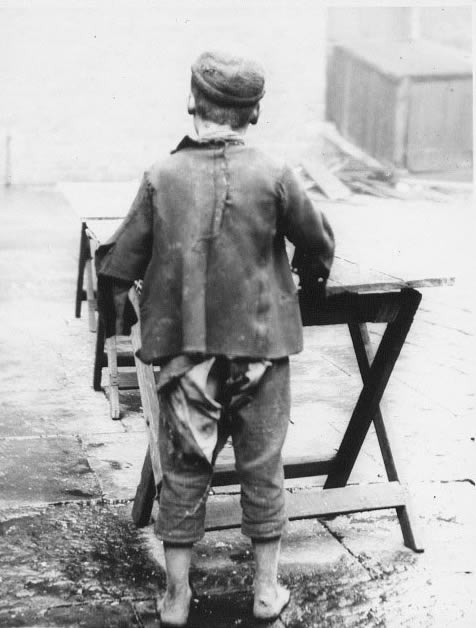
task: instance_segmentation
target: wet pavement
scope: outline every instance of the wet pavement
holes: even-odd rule
[[[2,388],[0,404],[0,626],[48,627],[159,626],[154,598],[165,588],[162,548],[150,527],[138,531],[131,522],[131,506],[147,442],[137,392],[121,393],[122,420],[110,421],[106,393],[92,391],[92,366],[95,337],[88,329],[85,307],[83,319],[74,319],[73,306],[80,222],[54,187],[18,187],[0,190],[0,369]],[[395,431],[397,460],[413,496],[417,520],[424,538],[425,553],[417,554],[404,547],[395,512],[388,511],[290,522],[283,543],[280,577],[292,589],[292,602],[273,625],[277,627],[471,627],[476,625],[476,578],[475,421],[474,280],[470,273],[471,233],[464,230],[470,199],[460,197],[438,205],[438,212],[426,217],[441,236],[441,254],[459,258],[461,276],[455,287],[423,290],[423,302],[381,407]],[[345,328],[306,329],[306,350],[293,361],[293,419],[286,453],[333,453],[361,385]],[[208,533],[194,551],[192,580],[195,592],[190,625],[214,628],[254,626],[251,614],[253,563],[248,542],[237,530]],[[350,481],[381,481],[385,474],[372,432]],[[322,483],[322,479],[289,480],[288,488],[297,492]],[[374,325],[370,335],[377,340],[382,330]],[[460,235],[448,238],[452,228]]]

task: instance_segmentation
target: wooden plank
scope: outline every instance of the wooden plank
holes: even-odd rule
[[[96,300],[95,296],[94,289],[93,266],[91,256],[86,261],[85,265],[86,279],[86,289],[88,308],[88,318],[89,330],[94,333],[96,332]]]
[[[343,152],[367,165],[371,168],[383,169],[384,168],[383,164],[366,153],[340,134],[333,124],[323,124],[321,130],[322,135],[330,142],[332,143]]]
[[[121,370],[118,375],[119,389],[122,390],[134,390],[139,388],[137,373],[135,370],[126,370],[128,371]]]
[[[317,460],[312,456],[302,456],[285,459],[284,468],[285,479],[289,479],[327,475],[333,469],[335,461],[335,457],[322,460]],[[234,464],[218,464],[213,477],[212,486],[223,486],[239,484],[239,480],[235,468]]]
[[[110,412],[111,418],[115,420],[120,418],[119,389],[118,369],[117,364],[116,341],[115,335],[106,339],[106,350],[108,362],[109,384],[109,396]]]
[[[351,259],[342,255],[336,255],[327,284],[328,291],[334,291],[336,292],[344,290],[357,292],[373,290],[373,286],[379,286],[378,291],[382,285],[388,290],[400,289],[406,284],[402,278],[390,275],[382,271],[360,263],[357,263]]]
[[[119,390],[130,390],[139,389],[139,385],[137,373],[135,366],[130,368],[121,369],[118,373]],[[155,370],[154,375],[157,382],[159,373]]]
[[[135,360],[132,351],[128,353],[120,352],[117,353],[117,364],[119,368],[128,367],[135,367]],[[107,367],[107,355],[103,352],[102,354],[98,354],[98,368],[102,368]],[[98,327],[99,329],[99,322]],[[117,342],[117,335],[116,340]]]
[[[393,275],[364,264],[359,264],[345,257],[336,255],[327,286],[328,294],[338,294],[345,291],[360,293],[366,292],[389,291],[406,288],[438,287],[451,285],[455,284],[455,277],[450,275],[442,276],[421,275],[417,278],[405,278]]]
[[[352,194],[351,190],[332,173],[328,169],[325,165],[313,157],[307,157],[301,160],[301,166],[305,172],[315,183],[320,190],[331,200],[341,200],[349,198]]]
[[[151,466],[155,480],[155,486],[160,483],[162,475],[161,470],[159,450],[159,403],[153,365],[149,364],[144,364],[139,358],[135,357],[137,373],[144,416],[147,428],[149,444],[149,450],[151,461]],[[140,320],[131,328],[131,338],[134,354],[140,349],[141,345],[140,324]],[[129,292],[129,297],[139,319],[139,304],[137,295],[134,286]]]
[[[376,484],[346,486],[341,488],[325,489],[305,489],[286,494],[287,502],[287,513],[290,520],[377,510],[400,507],[405,504],[408,497],[406,488],[398,482],[389,482]],[[205,525],[207,530],[215,530],[235,527],[240,525],[242,514],[239,495],[213,496],[208,499]]]
[[[152,512],[154,499],[156,495],[157,489],[155,482],[149,448],[148,447],[141,473],[141,477],[134,500],[132,510],[132,517],[134,524],[138,527],[146,527],[149,523]]]
[[[408,184],[414,186],[431,187],[471,193],[474,188],[473,182],[461,181],[455,181],[440,179],[430,179],[417,177],[405,176],[403,177],[399,177],[399,182]]]
[[[453,286],[456,281],[456,277],[430,277],[422,279],[401,282],[397,281],[385,281],[372,283],[352,284],[337,286],[328,286],[328,294],[338,294],[351,291],[355,293],[378,292],[385,292],[396,289],[398,286],[402,289],[417,289],[431,287],[438,287]]]
[[[325,325],[371,322],[391,322],[396,318],[400,309],[402,299],[400,291],[392,292],[358,294],[350,293],[331,294],[322,302],[307,302],[306,295],[300,292],[299,296],[302,319],[304,326]]]
[[[105,340],[105,334],[104,323],[101,315],[99,315],[97,329],[96,337],[95,356],[93,374],[93,389],[100,392],[101,388],[102,366],[107,366],[107,357],[104,352]]]

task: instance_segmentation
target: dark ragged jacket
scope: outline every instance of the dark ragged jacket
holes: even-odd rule
[[[197,142],[187,137],[166,160],[153,166],[145,175],[133,205],[123,223],[109,241],[99,248],[96,259],[103,315],[107,321],[116,315],[112,293],[116,291],[116,308],[121,299],[117,298],[135,279],[144,278],[140,303],[142,338],[141,360],[162,362],[178,354],[201,354],[275,359],[299,352],[302,348],[302,328],[296,287],[291,274],[285,247],[285,236],[298,248],[308,253],[321,276],[327,276],[332,261],[334,245],[332,231],[323,214],[312,205],[301,185],[288,167],[277,164],[258,150],[245,146],[240,138]],[[114,333],[113,326],[109,325],[109,333]]]

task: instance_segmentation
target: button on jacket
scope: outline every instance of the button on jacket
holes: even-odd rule
[[[96,258],[103,313],[110,316],[113,300],[106,292],[115,286],[125,286],[137,279],[144,278],[140,306],[142,337],[141,359],[146,362],[154,360],[162,362],[176,355],[194,354],[277,359],[302,350],[302,328],[297,294],[285,248],[285,236],[298,248],[310,254],[325,275],[329,272],[333,254],[333,235],[325,217],[311,202],[290,168],[276,163],[259,150],[246,146],[238,136],[207,141],[195,141],[187,137],[169,157],[152,167],[145,175],[133,204],[123,223],[109,241],[99,248]]]

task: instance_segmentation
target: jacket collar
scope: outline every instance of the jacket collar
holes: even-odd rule
[[[203,148],[217,146],[217,145],[232,144],[244,145],[244,141],[243,137],[236,133],[230,132],[231,133],[217,135],[213,135],[203,138],[194,139],[187,135],[180,142],[175,149],[170,152],[173,154],[181,150],[189,148]]]

